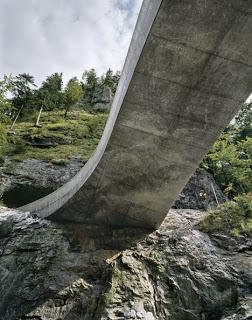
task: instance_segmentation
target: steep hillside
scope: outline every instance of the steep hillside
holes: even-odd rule
[[[30,158],[49,161],[63,164],[69,162],[69,158],[73,156],[78,156],[84,160],[88,159],[98,144],[106,122],[107,114],[103,113],[96,113],[94,114],[83,111],[73,111],[68,113],[68,117],[64,118],[64,111],[42,112],[40,126],[35,126],[32,118],[27,121],[22,121],[17,123],[15,127],[15,134],[9,135],[5,147],[5,152],[2,156],[7,155],[12,159],[18,161]]]

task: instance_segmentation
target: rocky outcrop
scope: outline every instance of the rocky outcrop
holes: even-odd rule
[[[8,206],[13,206],[15,207],[23,204],[26,199],[28,203],[42,197],[55,190],[68,181],[82,168],[85,163],[85,161],[77,157],[72,157],[68,163],[62,162],[50,162],[34,159],[27,159],[20,162],[16,162],[12,160],[7,159],[0,169],[0,197],[4,194],[3,198]],[[7,198],[9,194],[13,201],[13,205]],[[21,203],[17,202],[18,198],[20,198]]]
[[[111,90],[108,86],[103,86],[97,85],[95,89],[94,94],[92,100],[93,110],[100,111],[109,111],[111,107],[113,99],[113,96]]]
[[[227,199],[211,174],[202,168],[198,168],[192,176],[178,197],[173,207],[179,209],[187,209],[187,208],[199,210],[203,210],[212,209],[216,208],[218,203],[224,203]]]
[[[65,144],[70,143],[69,139],[61,137],[57,137],[53,136],[51,137],[40,135],[36,135],[26,134],[22,136],[22,137],[26,144],[26,145],[39,148],[43,148],[45,149],[55,147],[61,144]]]
[[[114,319],[181,320],[211,320],[251,319],[252,315],[251,301],[252,281],[251,269],[252,258],[248,248],[243,251],[230,251],[216,247],[208,236],[197,229],[197,225],[204,215],[204,212],[189,210],[171,210],[159,230],[147,236],[145,230],[133,229],[122,229],[112,230],[108,228],[74,224],[61,225],[12,210],[3,209],[0,213],[0,310],[1,320],[31,319],[35,320],[88,320],[95,319],[110,320]]]

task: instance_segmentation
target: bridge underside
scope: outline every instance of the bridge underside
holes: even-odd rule
[[[176,198],[211,146],[251,92],[252,84],[252,2],[244,0],[146,0],[143,4],[115,99],[101,145],[96,152],[101,155],[91,160],[87,168],[73,179],[67,188],[63,187],[52,196],[48,197],[20,209],[31,211],[44,217],[53,214],[52,219],[74,221],[95,224],[108,224],[115,227],[128,226],[150,228],[158,227]]]

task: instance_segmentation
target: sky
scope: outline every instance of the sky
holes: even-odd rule
[[[100,75],[109,68],[115,70],[121,70],[125,59],[136,21],[141,6],[142,0],[0,0],[0,78],[5,74],[11,74],[15,75],[25,72],[34,76],[37,84],[41,83],[47,76],[55,72],[63,72],[64,82],[75,75],[80,79],[85,69],[95,68]]]

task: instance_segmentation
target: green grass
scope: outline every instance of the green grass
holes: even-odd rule
[[[77,111],[69,112],[67,119],[64,119],[64,112],[59,111],[55,112],[43,112],[41,116],[40,123],[41,127],[35,127],[33,121],[18,122],[15,127],[15,135],[8,137],[8,142],[3,151],[2,150],[2,155],[9,155],[13,160],[20,161],[29,158],[39,159],[53,162],[59,164],[67,163],[68,159],[73,156],[78,156],[86,160],[89,158],[97,146],[102,135],[107,118],[107,114],[101,113],[92,114],[82,111]],[[25,137],[28,136],[42,138],[48,140],[59,140],[61,143],[54,147],[43,149],[27,145]]]
[[[208,211],[207,215],[201,223],[200,225],[200,229],[210,234],[216,232],[223,232],[231,235],[235,237],[244,234],[251,236],[252,234],[252,193],[240,195],[234,198],[234,201],[229,201],[225,203],[220,205],[217,209]]]

